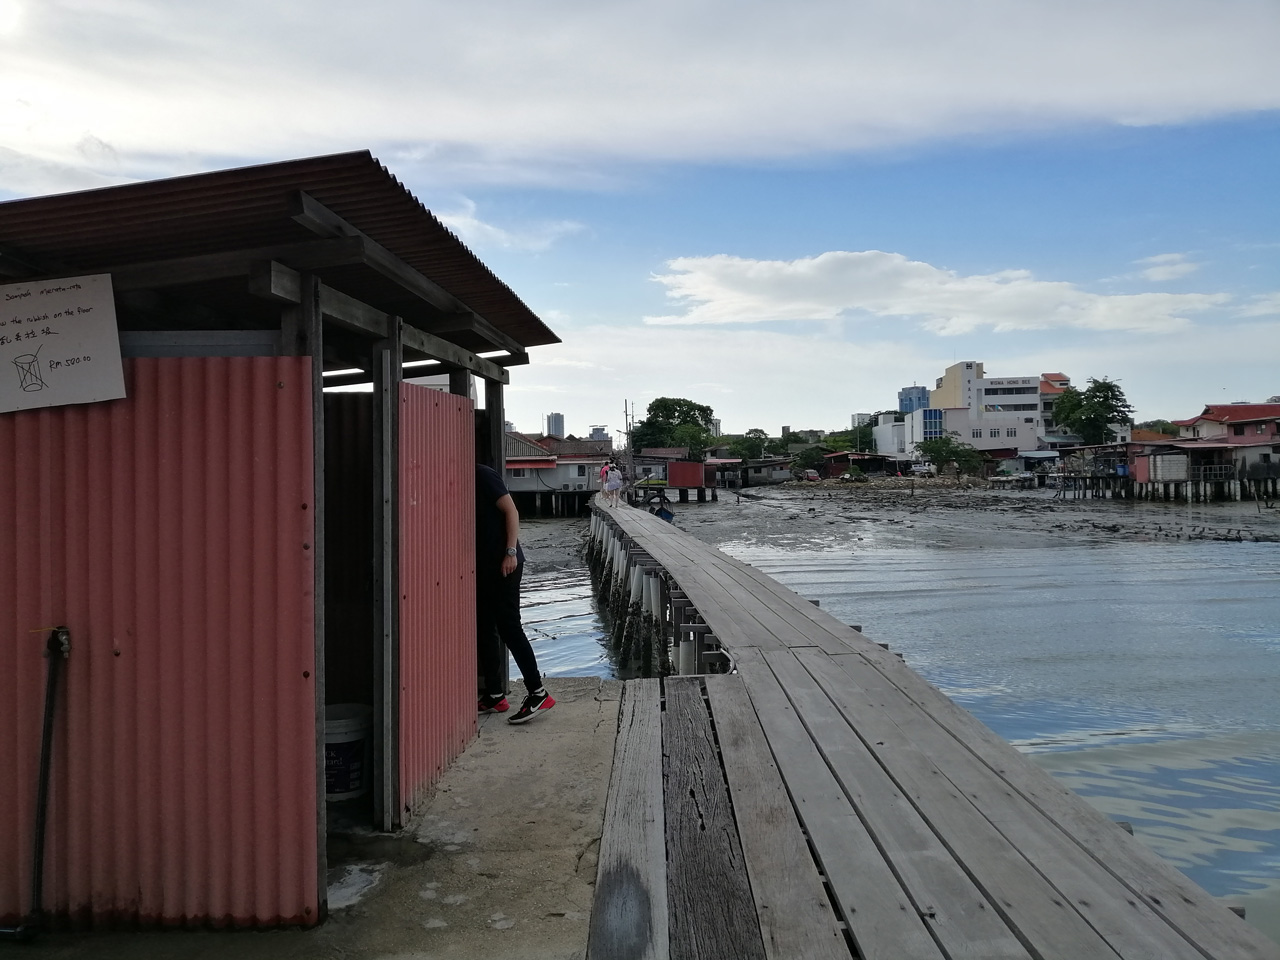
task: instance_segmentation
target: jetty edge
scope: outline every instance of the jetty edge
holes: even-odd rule
[[[625,683],[599,857],[587,958],[786,957],[953,960],[957,958],[1280,960],[1280,947],[951,701],[894,655],[767,576],[642,510],[593,502],[588,555],[610,588],[648,605],[676,674]]]

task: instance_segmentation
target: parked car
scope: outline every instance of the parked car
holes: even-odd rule
[[[804,480],[813,481],[817,481],[821,479],[820,473],[813,469],[808,469],[803,471],[802,478]]]

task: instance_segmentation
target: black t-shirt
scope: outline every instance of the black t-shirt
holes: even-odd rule
[[[509,493],[500,475],[493,469],[482,464],[476,464],[476,551],[478,572],[482,574],[500,573],[500,567],[506,548],[506,523],[504,514],[496,507],[497,502]],[[517,543],[517,562],[524,563],[522,547]]]

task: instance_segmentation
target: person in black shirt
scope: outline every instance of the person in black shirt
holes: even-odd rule
[[[479,698],[478,709],[480,713],[505,712],[509,709],[502,683],[504,644],[516,661],[528,692],[520,708],[507,722],[514,724],[524,723],[554,706],[555,701],[545,690],[534,653],[522,626],[520,612],[520,585],[525,557],[519,542],[519,513],[500,475],[487,465],[476,464],[476,587],[478,654],[484,688]]]

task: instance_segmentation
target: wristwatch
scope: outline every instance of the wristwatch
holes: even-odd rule
[[[507,557],[517,557],[517,548],[507,548],[505,552]]]

